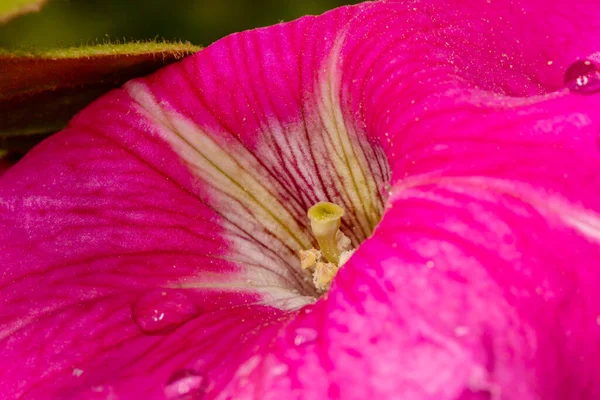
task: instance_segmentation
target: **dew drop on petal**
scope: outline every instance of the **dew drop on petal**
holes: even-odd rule
[[[141,330],[148,334],[154,334],[166,332],[175,329],[199,314],[200,310],[190,299],[183,290],[164,289],[154,290],[142,296],[132,307],[132,316],[134,321]]]
[[[464,326],[458,326],[454,328],[454,334],[458,337],[462,337],[468,335],[470,330],[469,329],[468,327]]]
[[[107,400],[116,399],[117,397],[115,390],[112,386],[108,385],[94,385],[79,393],[73,397],[74,399],[97,400]]]
[[[294,344],[297,346],[308,344],[315,341],[317,339],[318,335],[317,331],[311,328],[301,327],[303,328],[297,328],[295,331]]]
[[[272,366],[269,371],[273,376],[280,376],[285,374],[288,370],[288,366],[284,364],[277,364],[279,365]]]
[[[206,389],[206,380],[202,375],[193,370],[187,369],[183,369],[174,373],[165,384],[164,391],[165,397],[170,400],[181,399],[200,399],[204,396]]]
[[[392,187],[390,183],[388,182],[387,182],[383,184],[380,190],[380,193],[381,191],[384,202],[386,202],[391,197],[392,193]]]
[[[600,91],[600,69],[597,63],[589,59],[575,61],[566,71],[564,77],[564,83],[565,87],[573,92],[585,95],[589,95]]]

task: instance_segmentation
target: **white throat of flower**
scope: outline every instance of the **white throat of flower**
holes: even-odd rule
[[[313,234],[317,240],[320,249],[313,248],[308,250],[300,250],[299,252],[302,269],[309,272],[312,275],[313,283],[318,291],[323,292],[328,290],[334,277],[339,269],[351,256],[354,251],[351,247],[351,240],[339,230],[344,211],[341,207],[335,204],[327,202],[319,202],[309,209],[307,214],[310,221]]]

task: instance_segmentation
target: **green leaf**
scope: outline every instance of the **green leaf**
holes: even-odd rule
[[[41,7],[47,0],[0,0],[0,23],[4,23],[13,18],[19,15],[35,11],[39,11]]]
[[[163,66],[201,49],[188,43],[147,42],[139,43],[113,44],[54,50],[35,53],[8,53],[0,50],[0,132],[0,148],[15,151],[24,152],[49,135],[65,127],[70,118],[96,98],[132,78],[149,74]]]

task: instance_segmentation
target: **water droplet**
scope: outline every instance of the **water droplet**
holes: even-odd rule
[[[579,60],[573,63],[566,71],[564,77],[564,84],[566,88],[576,93],[587,95],[589,95],[600,91],[600,69],[597,63],[589,59],[582,60]]]
[[[317,339],[318,335],[317,331],[311,328],[302,327],[295,330],[294,344],[297,346],[308,344],[315,341]]]
[[[392,187],[390,183],[388,182],[387,182],[383,184],[381,188],[381,192],[383,197],[383,200],[386,201],[392,196]]]
[[[200,399],[202,398],[206,391],[206,381],[203,376],[192,370],[188,369],[184,369],[174,373],[165,385],[164,390],[166,398],[170,400],[187,398]]]
[[[278,364],[276,365],[271,367],[269,370],[270,373],[275,376],[280,376],[285,374],[288,370],[288,366],[284,364]]]
[[[469,332],[470,331],[469,327],[463,326],[458,326],[454,328],[454,333],[457,337],[461,337],[466,336]]]
[[[183,290],[164,289],[162,290],[155,290],[145,294],[132,306],[132,316],[134,321],[143,332],[150,334],[161,333],[175,329],[191,319],[200,313],[199,308],[194,304]]]
[[[74,394],[73,399],[82,400],[107,400],[116,399],[117,397],[115,390],[112,386],[108,385],[98,384],[100,385],[94,385],[85,389],[81,392]]]

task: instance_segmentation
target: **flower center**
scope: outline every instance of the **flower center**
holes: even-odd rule
[[[206,262],[198,263],[203,270],[169,283],[174,286],[236,291],[256,296],[260,302],[284,309],[295,309],[312,302],[327,289],[340,266],[349,256],[348,252],[369,237],[383,214],[385,201],[382,189],[390,179],[390,170],[384,147],[377,138],[370,138],[358,110],[353,110],[345,95],[351,90],[344,82],[340,63],[343,39],[339,39],[320,62],[319,73],[303,79],[298,92],[289,94],[290,85],[270,85],[270,98],[278,101],[258,102],[253,90],[239,91],[240,77],[232,70],[219,70],[219,92],[239,95],[241,107],[235,103],[219,112],[202,108],[216,101],[204,77],[198,75],[196,84],[203,88],[194,92],[201,100],[192,99],[185,107],[174,89],[172,98],[166,97],[164,89],[144,80],[130,82],[124,87],[137,104],[137,111],[148,118],[155,129],[154,133],[166,141],[191,173],[191,179],[175,176],[173,180],[184,187],[197,201],[193,213],[198,216],[195,248],[201,248]],[[276,71],[286,76],[294,76],[299,72],[293,69],[286,72]],[[300,249],[305,269],[300,268],[298,257]],[[209,50],[201,54],[206,58],[211,54]],[[334,203],[316,203],[326,199]],[[310,207],[309,221],[305,214]]]
[[[301,266],[302,269],[309,272],[312,275],[314,287],[320,292],[324,292],[328,290],[334,277],[339,269],[350,257],[354,251],[351,247],[351,241],[344,233],[340,231],[341,219],[344,214],[343,208],[334,203],[326,202],[319,202],[310,208],[307,214],[311,224],[311,228],[320,248],[320,249],[313,248],[299,251]]]

